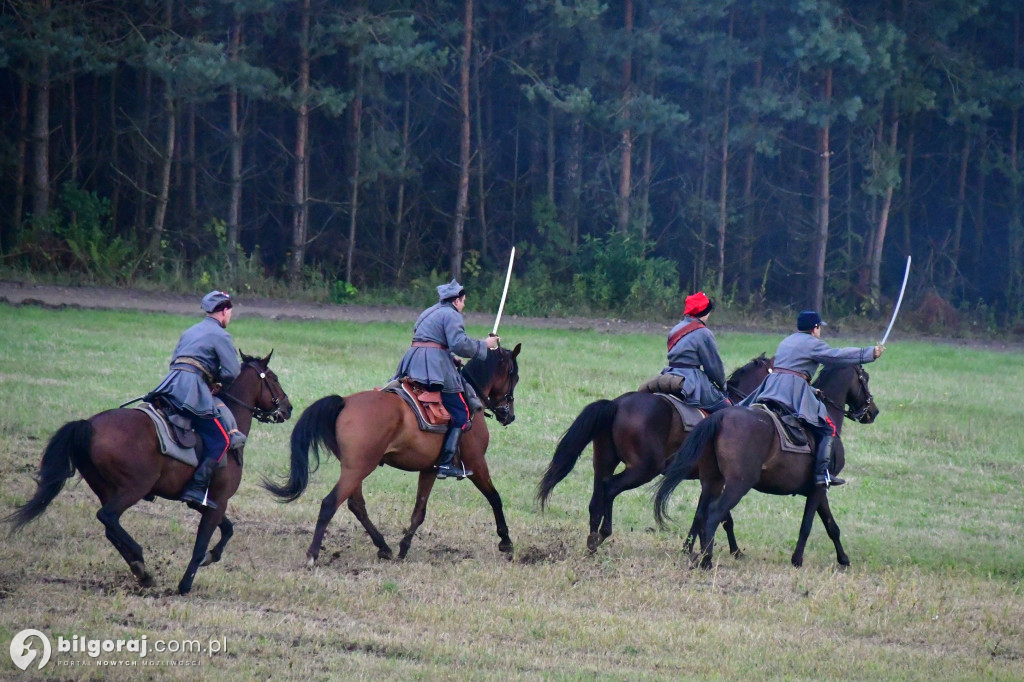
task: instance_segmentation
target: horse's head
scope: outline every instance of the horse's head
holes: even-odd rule
[[[517,357],[521,349],[521,344],[517,344],[511,351],[500,347],[494,351],[489,353],[486,361],[471,361],[465,365],[463,375],[476,391],[486,409],[493,413],[498,422],[505,426],[509,425],[515,420],[514,405],[514,391],[519,379]]]
[[[760,385],[763,380],[771,373],[773,365],[773,358],[767,357],[765,353],[761,354],[733,372],[727,380],[727,387],[731,398],[738,400],[744,398]]]
[[[232,384],[226,397],[251,412],[254,418],[264,423],[282,423],[291,417],[292,408],[289,398],[280,384],[277,376],[268,366],[273,350],[266,357],[260,358],[247,355],[239,351],[243,369]]]
[[[859,364],[854,366],[831,370],[827,369],[823,371],[816,382],[821,389],[828,405],[844,410],[845,417],[863,424],[871,424],[880,413],[869,387],[869,373]]]

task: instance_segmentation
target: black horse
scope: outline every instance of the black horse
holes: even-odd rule
[[[711,568],[715,530],[750,488],[772,495],[801,495],[807,497],[797,545],[791,560],[794,566],[802,566],[804,548],[817,511],[836,549],[838,563],[845,566],[850,563],[840,541],[840,531],[831,512],[825,487],[816,486],[813,471],[814,457],[810,454],[797,454],[781,450],[778,436],[770,416],[759,408],[733,407],[715,413],[698,425],[685,442],[666,471],[655,495],[655,516],[660,526],[665,524],[668,499],[679,482],[691,478],[695,468],[701,481],[701,491],[687,547],[692,549],[694,528],[701,540],[700,564],[704,568]],[[823,370],[814,385],[820,390],[837,431],[835,443],[833,472],[839,473],[845,464],[845,454],[839,434],[843,416],[864,424],[872,423],[879,412],[869,388],[869,375],[860,365]]]
[[[584,449],[593,441],[594,485],[590,505],[590,533],[587,540],[588,549],[593,552],[612,532],[612,508],[615,497],[624,491],[636,488],[650,481],[665,470],[671,456],[680,446],[688,434],[677,411],[662,398],[650,392],[630,392],[611,400],[598,400],[586,406],[560,440],[550,464],[538,486],[537,497],[543,509],[553,488],[571,472]],[[758,386],[771,370],[772,362],[763,353],[732,373],[727,382],[729,396],[735,403]],[[732,530],[731,516],[724,521],[732,553],[738,556],[739,552]],[[615,473],[621,461],[625,466],[621,472]],[[696,478],[696,469],[687,477]]]

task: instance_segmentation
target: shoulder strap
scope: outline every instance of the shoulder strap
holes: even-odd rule
[[[700,328],[705,327],[704,323],[699,320],[695,320],[681,328],[670,337],[669,338],[667,344],[667,350],[670,351],[682,337]]]

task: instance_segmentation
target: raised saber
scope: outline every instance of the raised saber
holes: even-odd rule
[[[491,335],[496,337],[506,299],[512,271],[515,252],[515,247],[513,246],[511,250],[507,272],[503,290],[498,310]]]
[[[906,265],[905,273],[898,298],[892,317],[883,337],[879,344],[884,346],[900,309],[904,294],[908,279],[911,262],[911,256],[908,255]]]

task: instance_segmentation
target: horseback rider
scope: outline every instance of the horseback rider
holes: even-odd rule
[[[453,359],[453,354],[467,358],[487,359],[487,351],[499,347],[499,337],[491,335],[482,341],[467,337],[462,312],[465,306],[466,292],[454,278],[450,283],[437,286],[439,302],[422,312],[414,326],[412,342],[399,364],[395,378],[406,378],[433,391],[441,390],[442,403],[451,416],[436,469],[438,479],[454,477],[460,480],[473,474],[462,464],[460,468],[452,465],[463,433],[471,428],[471,413],[464,396],[465,387],[464,380]]]
[[[181,496],[181,500],[216,510],[216,504],[208,499],[208,490],[213,471],[233,442],[218,413],[218,403],[211,389],[216,385],[233,381],[241,371],[240,361],[231,336],[226,330],[232,315],[232,302],[229,293],[211,290],[200,302],[206,317],[183,333],[172,355],[169,372],[160,384],[145,399],[161,396],[176,409],[190,416],[193,427],[203,442],[203,458]]]
[[[774,358],[774,368],[758,388],[742,401],[741,405],[770,402],[778,405],[801,420],[816,435],[817,444],[814,471],[816,485],[825,487],[842,485],[846,481],[831,476],[828,470],[836,429],[828,415],[826,406],[810,385],[811,379],[820,366],[841,367],[872,362],[880,357],[885,350],[884,346],[832,348],[820,338],[822,326],[827,326],[816,310],[800,312],[797,319],[797,331],[786,338],[779,345]]]
[[[684,318],[668,333],[667,354],[668,366],[662,370],[661,375],[669,374],[685,378],[681,391],[685,402],[711,413],[731,405],[726,393],[726,377],[723,364],[714,335],[706,326],[707,319],[714,308],[714,303],[701,291],[685,297]]]

